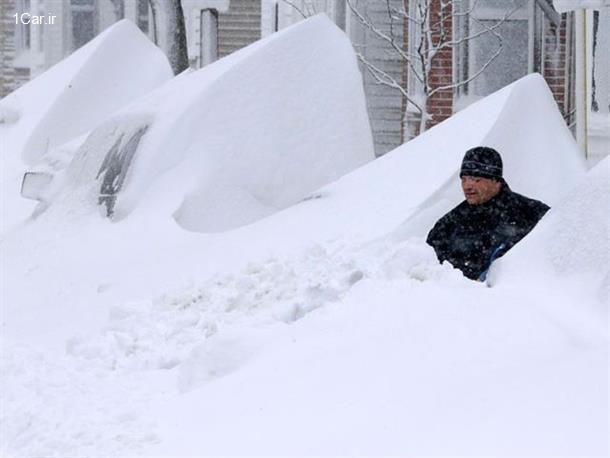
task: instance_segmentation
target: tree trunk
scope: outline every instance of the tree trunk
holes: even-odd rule
[[[181,0],[151,0],[151,5],[154,5],[153,9],[156,26],[156,30],[158,34],[158,45],[165,53],[173,70],[174,74],[178,74],[185,70],[189,67],[184,16],[182,7]]]
[[[428,120],[427,103],[428,100],[427,97],[423,99],[422,104],[420,115],[419,130],[418,134],[420,134],[424,133],[427,129],[427,118]]]

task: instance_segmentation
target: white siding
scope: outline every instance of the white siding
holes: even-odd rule
[[[397,90],[378,84],[373,76],[361,66],[363,73],[365,91],[367,98],[367,104],[374,138],[376,155],[382,155],[398,146],[402,143],[401,133],[402,119],[402,99],[400,94]],[[402,78],[401,72],[402,68],[401,63],[387,42],[381,40],[363,26],[348,8],[348,13],[351,17],[349,26],[350,36],[357,51],[375,66],[391,75],[396,81],[401,82]],[[369,17],[371,21],[385,31],[389,31],[390,23],[385,0],[362,0],[352,2],[361,12]],[[400,44],[403,34],[402,24],[395,24],[394,32]],[[401,5],[403,1],[391,0],[397,6]]]

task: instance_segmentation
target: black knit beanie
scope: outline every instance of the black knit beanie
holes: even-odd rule
[[[501,156],[496,150],[490,147],[479,146],[468,150],[465,154],[462,163],[460,173],[460,177],[467,176],[474,176],[494,179],[498,180],[502,180],[503,166]]]

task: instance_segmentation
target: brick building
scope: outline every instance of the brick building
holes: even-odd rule
[[[442,20],[443,30],[455,45],[438,51],[431,61],[428,76],[429,90],[437,90],[424,104],[428,116],[427,127],[435,125],[471,103],[532,72],[538,72],[544,76],[568,125],[573,128],[575,120],[575,63],[578,46],[573,13],[557,14],[551,0],[443,0],[446,7]],[[407,99],[422,100],[422,84],[417,77],[418,69],[411,66],[389,42],[373,31],[373,27],[387,36],[391,33],[401,52],[416,53],[422,33],[411,19],[417,17],[417,9],[423,2],[431,8],[429,18],[438,17],[441,7],[441,0],[314,0],[299,0],[279,3],[263,0],[263,34],[269,33],[269,23],[279,24],[280,28],[317,12],[325,12],[347,33],[366,65],[362,65],[365,89],[377,154],[383,154],[417,134],[420,114]],[[608,154],[610,137],[609,92],[608,84],[610,37],[610,13],[606,10],[598,12],[589,11],[587,17],[589,33],[585,39],[588,67],[590,123],[588,128],[590,153],[600,157]],[[367,67],[376,69],[400,86],[400,90],[381,83]],[[481,74],[470,80],[491,59],[500,40],[502,49]],[[491,28],[492,32],[476,36],[483,28]],[[438,30],[432,34],[432,42],[439,39]],[[475,35],[473,39],[461,41],[464,37]],[[393,14],[388,14],[388,3]]]

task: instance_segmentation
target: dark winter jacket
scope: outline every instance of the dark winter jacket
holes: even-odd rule
[[[427,243],[433,247],[440,262],[447,261],[462,271],[465,276],[471,279],[479,279],[480,275],[488,269],[492,260],[503,255],[533,229],[536,224],[549,209],[547,205],[539,201],[528,198],[511,191],[507,184],[503,181],[501,191],[489,201],[482,204],[472,205],[464,201],[440,219],[428,234]]]

